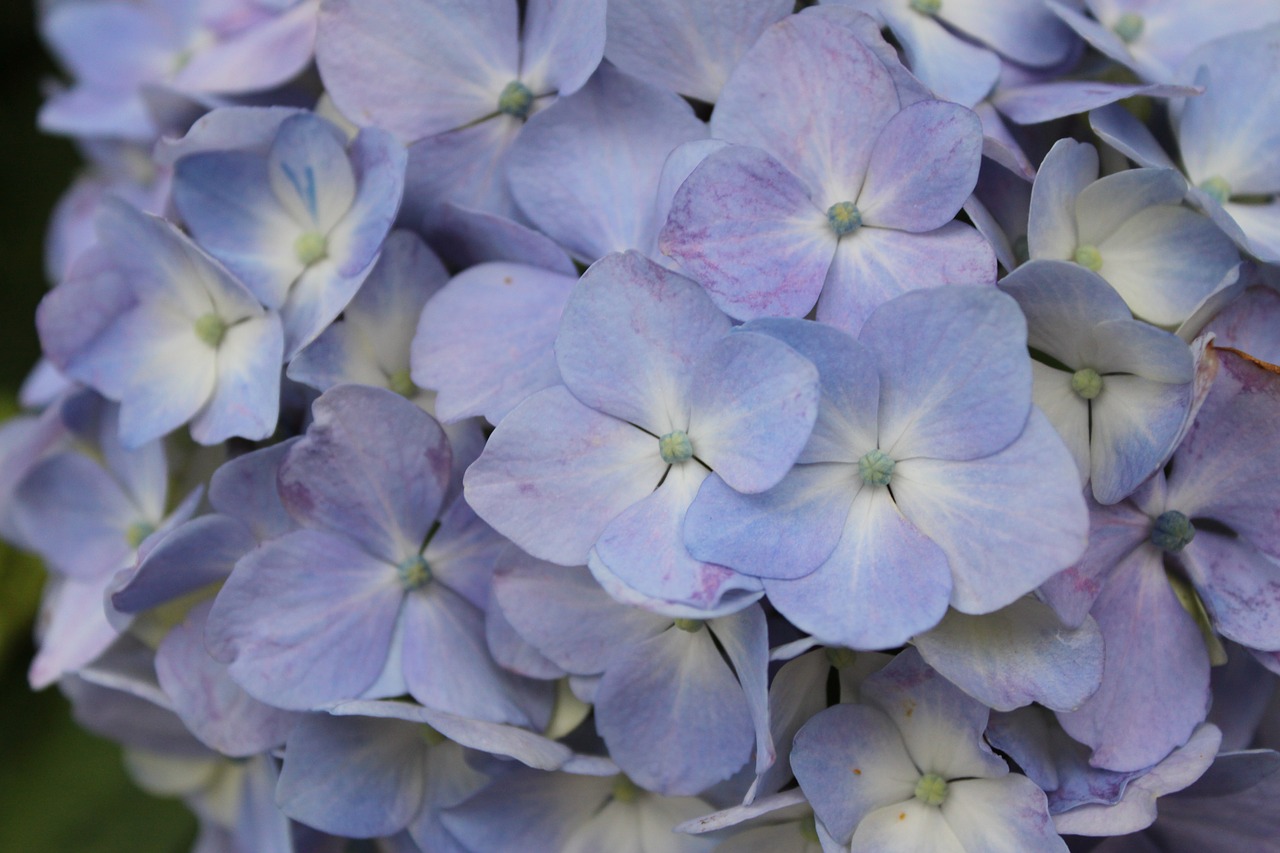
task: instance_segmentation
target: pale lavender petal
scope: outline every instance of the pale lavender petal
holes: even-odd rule
[[[885,489],[879,487],[863,487],[853,502],[839,543],[825,562],[809,575],[793,580],[765,579],[765,589],[772,604],[800,629],[823,639],[827,644],[862,649],[892,648],[935,625],[944,615],[952,587],[945,554],[902,515]]]
[[[1245,538],[1224,536],[1209,530],[1202,530],[1182,552],[1180,559],[1200,595],[1217,631],[1223,636],[1249,647],[1262,650],[1280,650],[1280,560],[1261,552]]]
[[[922,774],[935,773],[948,780],[967,777],[994,778],[1008,775],[1008,768],[1004,760],[993,753],[980,736],[987,726],[990,709],[964,693],[927,665],[916,649],[909,648],[895,657],[887,666],[865,680],[861,688],[863,700],[884,712],[898,728],[910,757]]]
[[[1131,97],[1186,97],[1198,94],[1194,87],[1159,84],[1154,85],[1110,83],[1091,81],[1057,80],[1049,82],[1000,88],[991,99],[997,109],[1015,123],[1022,125],[1031,125],[1088,112]]]
[[[718,618],[709,622],[708,627],[734,670],[746,700],[755,732],[756,754],[755,769],[757,776],[775,763],[776,752],[770,729],[770,707],[768,691],[768,672],[769,654],[768,631],[763,608],[752,606],[731,615]]]
[[[214,601],[208,600],[194,607],[183,622],[169,631],[156,652],[155,669],[160,685],[173,702],[175,711],[199,739],[211,748],[231,757],[249,757],[282,745],[290,731],[300,718],[298,714],[277,709],[257,701],[231,680],[225,665],[214,660],[204,648],[205,621]]]
[[[1075,200],[1076,221],[1079,229],[1078,243],[1098,246],[1127,221],[1151,206],[1179,205],[1186,191],[1186,180],[1175,170],[1139,168],[1119,172],[1095,181],[1081,190]]]
[[[530,119],[512,150],[507,166],[513,195],[531,221],[576,256],[589,262],[612,252],[635,248],[648,251],[657,239],[651,209],[666,157],[680,144],[705,137],[708,130],[681,98],[605,66],[575,95],[561,99]]]
[[[1034,361],[1032,365],[1033,379],[1032,401],[1048,419],[1071,453],[1080,477],[1079,484],[1082,489],[1086,486],[1090,475],[1090,403],[1082,398],[1071,387],[1073,374]]]
[[[743,55],[769,25],[790,14],[794,5],[786,0],[769,0],[765,2],[745,2],[741,0],[719,0],[694,4],[679,2],[643,0],[612,0],[607,9],[608,39],[604,48],[607,58],[624,71],[671,90],[710,103],[715,102],[729,75]]]
[[[411,350],[412,377],[418,385],[438,391],[436,410],[442,420],[451,421],[483,413],[493,424],[501,421],[511,409],[536,392],[561,382],[553,348],[565,302],[576,281],[574,277],[521,264],[491,263],[475,266],[455,276],[424,307]]]
[[[864,225],[925,233],[941,227],[953,218],[977,183],[983,136],[980,121],[972,112],[958,105],[944,101],[922,101],[905,108],[890,119],[877,139],[867,168],[866,179],[857,197],[857,204]]]
[[[885,4],[880,6],[886,22],[901,45],[908,67],[937,97],[967,106],[973,106],[988,96],[1000,77],[1001,65],[999,58],[991,51],[957,36],[948,30],[937,20],[909,9],[901,9]]]
[[[1067,853],[1067,845],[1059,835],[1050,816],[1044,792],[1025,776],[1011,774],[999,779],[966,779],[949,782],[947,799],[940,810],[950,829],[966,851],[977,850],[995,853]]]
[[[429,757],[421,726],[398,720],[313,714],[304,718],[291,734],[286,745],[284,764],[276,796],[280,809],[294,819],[324,831],[355,837],[372,837],[394,833],[406,827],[422,806]]]
[[[653,436],[629,424],[585,407],[561,385],[536,393],[509,414],[490,437],[484,451],[464,477],[466,500],[486,522],[536,557],[565,565],[584,565],[591,547],[614,518],[653,491],[666,470]]]
[[[524,83],[538,96],[554,90],[564,97],[578,91],[601,63],[606,43],[606,0],[530,0],[522,8],[523,24],[520,74]]]
[[[562,567],[534,560],[524,555],[513,554],[494,580],[494,595],[510,622],[522,636],[550,659],[574,674],[593,674],[605,671],[609,657],[615,649],[634,645],[669,628],[671,620],[638,608],[629,607],[613,600],[583,567]]]
[[[744,495],[728,486],[717,475],[705,479],[684,520],[684,542],[694,558],[726,566],[738,572],[760,578],[794,579],[804,576],[829,559],[842,535],[859,482],[855,465],[820,463],[795,466],[774,488],[759,494]]]
[[[303,114],[285,120],[281,125],[267,157],[267,175],[271,192],[293,221],[305,229],[327,234],[351,206],[356,194],[356,179],[346,152],[346,137],[338,127],[315,115]]]
[[[730,776],[747,762],[752,746],[752,724],[741,686],[721,657],[708,631],[701,629],[693,634],[673,627],[662,634],[615,654],[596,694],[596,723],[615,761],[639,786],[668,795],[691,795]]]
[[[1000,281],[1000,288],[1015,299],[1027,320],[1027,346],[1051,357],[1072,370],[1084,367],[1092,367],[1102,373],[1125,370],[1123,366],[1098,363],[1098,340],[1111,351],[1124,351],[1124,344],[1110,341],[1106,335],[1089,334],[1090,329],[1109,320],[1129,320],[1130,314],[1123,299],[1097,274],[1079,265],[1061,260],[1036,259],[1024,263]]]
[[[77,671],[97,658],[118,637],[118,631],[108,620],[102,603],[109,577],[85,583],[63,578],[56,586],[49,584],[41,610],[43,629],[40,636],[41,644],[28,669],[28,680],[32,690],[40,690],[51,685],[67,674]]]
[[[518,701],[519,685],[516,677],[500,670],[489,654],[485,636],[483,612],[442,585],[432,584],[422,590],[410,593],[405,601],[404,672],[410,694],[421,703],[435,709],[469,718],[498,723],[530,725],[530,716]]]
[[[1192,388],[1189,380],[1181,384],[1167,384],[1129,375],[1107,375],[1104,392],[1091,402],[1091,479],[1094,496],[1100,503],[1113,504],[1125,498],[1169,459],[1190,408]],[[1190,368],[1189,355],[1184,359]]]
[[[1120,771],[1145,769],[1188,740],[1194,730],[1205,718],[1209,701],[1209,666],[1204,640],[1191,616],[1182,607],[1169,584],[1157,549],[1146,545],[1117,566],[1095,602],[1092,613],[1102,631],[1106,648],[1102,686],[1080,709],[1057,716],[1070,736],[1094,748],[1091,765]]]
[[[1141,166],[1176,169],[1177,165],[1162,148],[1149,129],[1121,105],[1113,104],[1091,111],[1089,115],[1091,127],[1103,141]]]
[[[724,87],[712,118],[712,135],[736,143],[760,147],[802,180],[819,211],[839,202],[854,200],[861,186],[876,138],[899,106],[899,98],[887,68],[850,29],[818,15],[791,16],[769,28],[743,58]]]
[[[1103,645],[1101,634],[1094,620],[1087,620],[1077,629],[1067,629],[1049,606],[1026,596],[1006,608],[981,616],[970,616],[951,610],[937,626],[912,640],[926,662],[967,693],[996,711],[1009,711],[1035,702],[1055,710],[1076,709],[1096,690],[1102,677]]]
[[[857,849],[884,850],[927,850],[931,853],[966,853],[967,849],[959,842],[939,808],[929,806],[911,797],[901,802],[880,807],[866,815],[858,825],[851,842]]]
[[[577,272],[572,261],[564,250],[540,232],[502,216],[445,203],[433,209],[421,225],[422,233],[451,269],[463,269],[487,262],[506,261],[532,266],[570,276],[576,276]],[[408,195],[402,212],[407,222],[421,216],[421,211],[417,211],[414,196]]]
[[[1054,260],[1071,260],[1079,242],[1077,231],[1076,200],[1083,190],[1097,179],[1099,167],[1097,151],[1092,145],[1063,138],[1055,144],[1043,161],[1032,188],[1031,204],[1027,228],[1028,249],[1030,257]]]
[[[142,560],[123,586],[119,577],[113,583],[112,606],[124,613],[137,613],[176,599],[202,588],[222,581],[229,576],[237,560],[255,547],[258,543],[251,531],[240,521],[221,514],[211,514],[194,519],[178,527],[158,542]]]
[[[1217,345],[1233,347],[1270,363],[1280,363],[1280,335],[1275,334],[1280,325],[1280,293],[1267,287],[1250,287],[1236,300],[1221,310],[1205,328],[1215,333]]]
[[[349,146],[350,161],[357,183],[356,192],[349,208],[328,234],[328,248],[341,276],[361,281],[380,250],[396,218],[405,188],[407,161],[407,152],[391,135],[377,128],[364,128]]]
[[[766,316],[804,316],[815,303],[838,243],[824,216],[797,178],[763,150],[747,146],[728,146],[709,155],[691,174],[675,195],[668,220],[659,238],[660,251],[674,258],[687,273],[699,281],[722,309],[742,319]]]
[[[856,335],[876,308],[903,293],[923,288],[932,289],[947,285],[994,285],[996,278],[996,259],[991,244],[974,228],[962,222],[951,222],[936,230],[918,234],[878,228],[865,228],[840,240],[817,307],[817,318]]]
[[[1078,627],[1089,613],[1107,578],[1114,568],[1150,536],[1151,518],[1128,501],[1105,507],[1098,504],[1089,495],[1088,499],[1090,523],[1088,548],[1077,563],[1049,579],[1040,589],[1041,594],[1069,627]]]
[[[322,395],[312,407],[313,421],[304,438],[292,447],[279,469],[279,492],[286,509],[304,526],[341,533],[393,566],[409,555],[418,553],[430,527],[440,511],[450,472],[451,454],[446,437],[436,421],[412,403],[386,389],[344,384]]]
[[[262,91],[284,84],[304,70],[313,57],[317,26],[318,4],[302,2],[279,14],[258,22],[204,50],[198,50],[174,77],[174,86],[184,90],[223,93]]]
[[[226,462],[215,471],[210,481],[209,500],[213,508],[219,512],[237,519],[249,528],[258,541],[266,541],[295,529],[297,525],[288,514],[280,500],[276,482],[278,468],[285,455],[298,439],[294,438],[244,454]]]
[[[990,612],[1010,603],[1074,562],[1086,549],[1089,516],[1077,488],[1078,474],[1071,455],[1043,415],[1033,408],[1023,434],[996,455],[963,463],[920,458],[899,461],[893,473],[893,492],[905,516],[946,553],[954,582],[950,605],[970,614]]]
[[[840,704],[818,713],[796,733],[791,755],[791,763],[797,779],[820,820],[836,839],[847,839],[869,813],[880,807],[910,800],[921,774],[909,756],[900,734],[889,717],[878,709],[862,705]]]
[[[760,580],[740,574],[726,567],[697,560],[685,548],[682,532],[682,521],[708,471],[694,460],[671,467],[661,485],[651,494],[626,509],[605,528],[595,546],[594,555],[606,570],[634,590],[648,597],[705,610],[715,609],[734,592],[760,590]]]
[[[1038,67],[1055,65],[1068,59],[1078,40],[1043,4],[1012,0],[984,0],[984,2],[948,4],[941,12],[942,20],[967,35],[990,46],[1004,56],[1021,64]]]
[[[253,696],[281,707],[307,710],[335,700],[355,698],[376,679],[386,659],[397,614],[404,594],[393,566],[368,555],[347,538],[319,531],[301,530],[272,541],[242,559],[219,595],[209,619],[207,640],[210,651],[217,659],[230,662],[231,676]]]
[[[435,225],[441,207],[448,203],[512,220],[519,215],[507,181],[505,163],[508,152],[524,125],[523,121],[503,113],[479,123],[423,139],[409,147],[405,182],[406,214],[411,222],[420,216],[425,231],[430,232]]]
[[[858,340],[874,354],[880,371],[879,447],[899,463],[922,456],[934,459],[964,460],[985,456],[1005,448],[1023,432],[1030,406],[1031,364],[1025,353],[1025,322],[1015,302],[994,288],[956,287],[912,292],[878,309],[863,328]],[[929,353],[927,359],[903,356],[908,343]]]
[[[317,42],[317,62],[327,89],[344,115],[361,125],[378,125],[407,142],[451,130],[494,112],[503,86],[518,78],[518,11],[509,0],[418,2],[398,0],[372,5],[360,0],[337,0],[323,4]]]
[[[217,350],[217,378],[210,398],[205,406],[192,420],[190,429],[193,438],[201,444],[214,445],[234,436],[261,441],[275,432],[280,405],[280,370],[284,346],[284,332],[278,315],[270,313],[261,317],[247,319],[228,328]]]
[[[567,301],[555,345],[557,362],[565,384],[577,399],[591,408],[634,424],[658,436],[688,427],[689,384],[696,375],[695,365],[709,347],[729,330],[731,322],[693,281],[663,268],[634,251],[606,256],[584,273]]]
[[[809,361],[772,336],[738,330],[713,343],[699,361],[689,391],[690,410],[687,431],[692,440],[694,454],[713,469],[731,487],[745,493],[759,493],[775,485],[793,465],[808,441],[817,413],[819,401],[818,371]]]

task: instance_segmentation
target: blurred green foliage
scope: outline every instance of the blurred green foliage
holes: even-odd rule
[[[26,670],[32,653],[31,628],[43,575],[37,560],[0,545],[0,850],[4,853],[174,853],[188,849],[194,834],[194,820],[181,803],[155,799],[140,792],[125,775],[117,747],[80,729],[70,718],[67,702],[55,688],[34,695],[26,684]],[[43,269],[44,234],[53,205],[74,178],[79,158],[67,140],[42,136],[34,129],[42,83],[56,73],[35,37],[34,0],[12,0],[0,4],[0,277],[0,397],[10,399],[39,355],[33,312],[47,286]]]

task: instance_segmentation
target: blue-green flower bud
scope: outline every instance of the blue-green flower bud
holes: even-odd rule
[[[865,484],[876,486],[886,486],[890,484],[893,472],[896,465],[895,461],[881,450],[874,449],[863,456],[858,463],[858,472]]]
[[[1071,380],[1071,388],[1077,395],[1086,400],[1093,400],[1101,393],[1104,387],[1103,377],[1095,370],[1091,368],[1082,368],[1074,373]]]
[[[498,112],[521,119],[527,118],[530,112],[534,98],[533,94],[529,88],[519,81],[513,81],[508,83],[499,96],[498,107]]]
[[[832,205],[827,212],[828,223],[833,232],[839,237],[852,233],[862,226],[862,218],[859,210],[852,202],[844,201]]]
[[[211,348],[215,349],[220,345],[228,326],[216,312],[209,312],[198,318],[194,325],[196,335],[200,340]]]
[[[929,806],[941,806],[946,800],[948,793],[948,784],[940,775],[929,773],[921,777],[914,791],[914,797]]]
[[[1168,553],[1177,553],[1193,540],[1195,535],[1195,529],[1189,518],[1184,514],[1176,510],[1168,510],[1161,514],[1156,520],[1151,531],[1150,542]]]
[[[686,433],[681,430],[675,430],[659,438],[659,446],[661,457],[666,464],[677,464],[685,462],[693,457],[693,449],[691,441]]]
[[[397,567],[398,574],[402,587],[407,591],[412,591],[420,588],[432,580],[432,574],[429,564],[421,554],[415,554],[401,562]]]
[[[305,266],[310,266],[327,257],[327,237],[317,232],[306,232],[297,238],[294,244],[294,249],[297,260]]]

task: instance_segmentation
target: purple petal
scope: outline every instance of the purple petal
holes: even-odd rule
[[[666,469],[652,436],[629,424],[585,407],[561,385],[536,393],[510,413],[494,431],[479,458],[464,477],[466,500],[486,522],[536,557],[565,565],[584,565],[591,548],[608,524],[628,507],[652,492]]]
[[[791,16],[770,27],[746,54],[723,89],[712,120],[712,136],[761,148],[802,180],[819,210],[856,197],[880,131],[899,107],[899,97],[884,63],[848,28],[817,15]]]
[[[279,470],[279,491],[286,509],[304,526],[341,532],[392,565],[419,551],[429,528],[439,513],[450,473],[451,455],[447,440],[436,421],[416,406],[386,389],[344,384],[324,394],[312,405],[313,421],[304,438],[290,449]]]
[[[996,259],[992,247],[975,228],[960,222],[952,222],[936,230],[919,234],[878,228],[864,228],[840,241],[817,307],[818,319],[856,335],[876,308],[901,294],[921,288],[933,289],[945,285],[992,285],[996,278]]]
[[[522,209],[539,228],[577,256],[590,262],[611,252],[635,248],[648,251],[657,241],[651,210],[664,163],[673,149],[685,142],[705,138],[707,129],[682,99],[605,66],[579,93],[559,101],[530,119],[512,150],[507,166],[513,194]]]
[[[1091,612],[1102,631],[1106,649],[1102,685],[1080,709],[1057,716],[1069,735],[1095,749],[1090,764],[1119,771],[1146,769],[1187,741],[1195,727],[1205,719],[1209,698],[1208,654],[1198,628],[1178,601],[1166,578],[1157,548],[1144,545],[1119,565],[1105,584]]]
[[[498,95],[507,83],[518,78],[517,8],[508,0],[487,0],[465,3],[454,0],[433,3],[393,0],[373,6],[358,0],[341,0],[326,3],[321,13],[317,44],[317,61],[327,89],[344,115],[361,125],[376,125],[387,129],[406,142],[451,130],[496,111]]]
[[[756,775],[761,774],[773,764],[777,756],[770,729],[770,716],[767,673],[769,658],[768,634],[764,611],[760,607],[752,606],[734,614],[712,620],[708,626],[732,666],[745,696],[755,730],[756,744]]]
[[[1091,145],[1068,139],[1058,141],[1046,156],[1033,184],[1027,230],[1028,250],[1031,257],[1055,260],[1071,260],[1079,241],[1077,232],[1076,201],[1083,190],[1098,179],[1099,162],[1096,149]]]
[[[612,756],[626,774],[644,788],[668,795],[691,795],[730,776],[747,761],[752,746],[752,723],[741,687],[705,629],[689,633],[672,627],[662,634],[615,654],[596,694],[596,722]]]
[[[576,92],[586,83],[603,58],[606,36],[606,5],[604,0],[531,0],[522,8],[523,26],[521,50],[521,79],[537,96],[553,90],[564,96]]]
[[[710,346],[699,362],[689,390],[690,409],[688,430],[696,457],[708,464],[728,485],[742,492],[759,493],[775,485],[793,465],[808,440],[816,418],[819,400],[818,371],[809,361],[773,337],[742,331],[727,335]]]
[[[167,633],[156,653],[155,666],[160,685],[173,701],[174,709],[192,731],[209,747],[231,757],[249,757],[281,745],[299,718],[297,714],[279,710],[254,699],[230,679],[225,665],[214,660],[206,650],[204,642],[205,623],[213,601],[209,600],[192,609],[186,620]]]
[[[670,215],[659,239],[660,249],[703,285],[722,309],[741,319],[765,316],[804,316],[815,303],[837,242],[822,213],[800,181],[769,154],[750,146],[728,146],[709,155],[688,177],[673,199]]]
[[[970,616],[951,610],[937,626],[913,639],[923,658],[953,683],[996,711],[1008,711],[1036,702],[1052,709],[1067,710],[1077,708],[1096,690],[1102,675],[1103,651],[1102,636],[1093,620],[1087,620],[1077,629],[1067,630],[1048,606],[1026,596],[1006,608],[983,616]]]
[[[891,118],[877,139],[867,168],[866,179],[856,199],[864,225],[917,232],[925,232],[940,228],[953,218],[976,185],[982,147],[982,129],[977,116],[959,105],[943,101],[922,101],[905,108]]]
[[[422,806],[427,772],[428,748],[421,734],[421,726],[396,720],[309,714],[291,733],[276,797],[281,810],[294,819],[324,831],[352,837],[371,837],[392,834],[406,827]]]
[[[1033,408],[1024,433],[1007,448],[989,457],[961,463],[913,457],[899,461],[893,473],[893,493],[904,515],[945,552],[954,582],[950,605],[965,613],[986,613],[1011,603],[1078,559],[1087,545],[1088,515],[1077,488],[1078,476],[1073,459],[1043,415]]]
[[[237,560],[256,546],[257,541],[250,530],[238,520],[219,514],[211,514],[194,519],[176,528],[157,543],[141,561],[125,585],[117,587],[111,597],[112,606],[124,613],[138,613],[176,599],[214,583],[220,582],[229,576]]]
[[[607,9],[608,38],[605,48],[606,57],[622,70],[656,85],[711,103],[716,101],[727,78],[742,56],[768,26],[791,13],[794,5],[783,0],[764,2],[744,2],[740,0],[721,0],[696,4],[647,0],[612,0]]]
[[[730,328],[731,323],[693,281],[656,265],[636,252],[609,255],[591,266],[569,296],[555,345],[557,361],[566,386],[585,405],[641,427],[658,436],[687,427],[688,390],[697,359]]]
[[[212,655],[230,663],[231,676],[254,696],[282,707],[307,710],[327,702],[356,697],[375,680],[387,658],[392,632],[404,594],[392,565],[368,555],[347,538],[315,530],[300,530],[274,540],[243,558],[221,591],[209,618],[208,643]]]
[[[1014,301],[993,288],[942,288],[910,293],[880,308],[864,326],[859,340],[875,354],[880,373],[879,446],[897,461],[919,456],[948,459],[973,459],[1003,449],[1022,433],[1030,405],[1030,363],[1025,354],[1025,322]],[[928,359],[902,356],[908,343],[928,351]]]
[[[233,437],[261,440],[270,437],[276,428],[280,404],[280,368],[284,347],[284,332],[278,315],[271,313],[259,318],[250,318],[228,328],[217,350],[217,377],[207,404],[192,420],[190,429],[193,438],[201,444],[214,445]]]
[[[469,268],[449,281],[424,307],[411,349],[412,376],[417,385],[437,391],[436,411],[445,422],[483,413],[495,425],[528,396],[561,381],[553,349],[564,305],[576,281],[574,277],[521,264],[489,263]]]
[[[952,591],[945,555],[900,513],[887,491],[879,487],[863,486],[854,500],[839,543],[825,562],[810,574],[795,580],[766,579],[765,588],[770,601],[798,628],[821,638],[828,644],[861,649],[893,648],[936,624],[946,612],[946,602]]]

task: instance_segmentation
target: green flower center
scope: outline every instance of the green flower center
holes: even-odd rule
[[[527,118],[531,109],[534,97],[530,89],[519,81],[510,81],[499,95],[498,106],[499,112],[521,119]]]
[[[412,591],[420,588],[428,583],[432,579],[432,575],[429,564],[420,553],[407,558],[396,567],[402,587],[407,591]]]
[[[1086,400],[1091,400],[1095,398],[1102,392],[1104,385],[1102,376],[1095,370],[1091,368],[1082,368],[1074,373],[1071,380],[1071,389],[1080,397]]]
[[[327,237],[317,232],[306,232],[297,238],[294,244],[295,254],[299,262],[306,266],[310,266],[327,257]]]
[[[862,226],[862,218],[859,210],[852,202],[844,201],[832,205],[827,212],[828,223],[833,232],[839,237],[852,233]]]
[[[941,0],[910,0],[909,4],[912,9],[924,15],[933,16],[939,13],[941,6]]]
[[[1126,13],[1121,15],[1112,28],[1118,37],[1127,44],[1133,42],[1141,36],[1144,28],[1144,20],[1140,15],[1133,13]]]
[[[1204,193],[1212,198],[1220,204],[1226,203],[1229,199],[1231,195],[1231,186],[1225,179],[1219,176],[1214,176],[1200,183],[1199,187]]]
[[[668,464],[677,464],[685,462],[692,458],[693,450],[691,442],[687,434],[681,430],[675,430],[659,438],[659,449],[663,461]]]
[[[816,815],[810,814],[801,819],[799,823],[799,832],[803,839],[810,844],[816,845],[820,843],[820,839],[816,830]]]
[[[641,795],[641,789],[627,777],[624,775],[620,774],[614,778],[612,789],[612,798],[618,802],[627,803],[633,802]]]
[[[921,777],[914,791],[914,797],[929,806],[941,806],[946,800],[948,793],[948,783],[939,775],[930,773]]]
[[[896,464],[894,460],[882,451],[878,449],[874,449],[863,456],[858,463],[858,472],[864,483],[874,486],[889,486]]]
[[[677,618],[674,622],[675,627],[683,631],[690,633],[695,633],[701,629],[704,623],[700,620],[685,618]]]
[[[1074,262],[1081,266],[1094,272],[1098,272],[1102,268],[1103,262],[1102,256],[1096,246],[1086,244],[1078,247],[1075,251],[1073,258]]]
[[[226,332],[227,325],[217,313],[211,311],[201,316],[195,321],[194,328],[196,336],[209,347],[215,349],[219,346]]]
[[[406,369],[397,370],[388,377],[388,388],[403,397],[407,398],[411,398],[417,395],[420,390],[412,380],[410,370]]]
[[[1195,529],[1189,518],[1184,514],[1175,510],[1170,510],[1161,514],[1155,521],[1150,536],[1150,542],[1168,553],[1178,553],[1195,538]]]
[[[126,531],[126,540],[131,550],[135,550],[141,545],[143,541],[155,531],[155,526],[146,521],[139,521],[130,525]]]
[[[446,742],[449,739],[431,726],[426,724],[422,724],[421,738],[431,747],[436,747]]]

